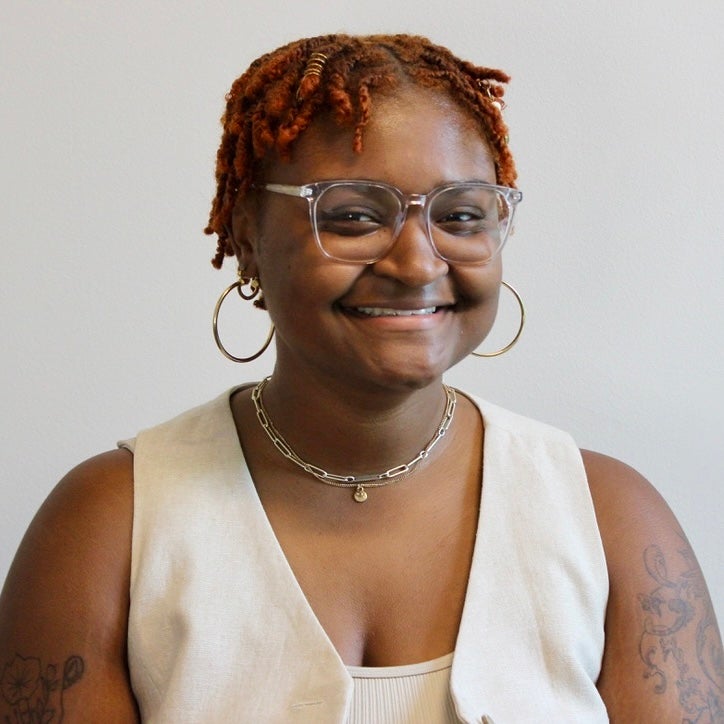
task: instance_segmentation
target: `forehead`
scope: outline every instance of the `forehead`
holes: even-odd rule
[[[361,154],[354,152],[352,146],[354,129],[337,123],[327,116],[316,118],[295,144],[290,161],[272,160],[267,166],[267,178],[275,182],[297,184],[340,178],[365,178],[389,182],[408,192],[423,192],[442,183],[461,180],[479,180],[495,182],[495,169],[491,152],[480,127],[472,117],[442,93],[418,88],[403,88],[390,95],[373,97],[371,116],[363,131]]]

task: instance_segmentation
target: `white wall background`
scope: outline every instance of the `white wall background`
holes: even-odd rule
[[[502,67],[513,75],[506,112],[525,197],[506,255],[506,277],[525,294],[530,323],[519,346],[503,359],[465,361],[451,374],[452,381],[503,405],[569,429],[581,444],[624,459],[649,477],[669,501],[693,541],[722,621],[724,615],[722,436],[724,432],[723,251],[724,4],[717,0],[610,2],[496,0],[365,2],[218,0],[191,2],[78,0],[2,3],[0,7],[0,176],[2,180],[0,295],[2,398],[0,485],[0,581],[35,510],[58,478],[77,462],[232,385],[271,370],[272,354],[243,369],[221,358],[210,335],[210,314],[217,295],[233,278],[233,264],[219,274],[209,265],[213,242],[201,234],[213,192],[213,166],[224,94],[233,79],[259,54],[297,37],[335,31],[421,33],[480,63]],[[262,340],[266,315],[248,314]]]

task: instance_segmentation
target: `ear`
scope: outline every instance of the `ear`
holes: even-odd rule
[[[227,229],[229,239],[238,261],[239,268],[243,270],[245,276],[258,276],[257,254],[258,238],[256,231],[256,220],[254,215],[250,210],[248,204],[238,202],[232,214],[231,227]]]

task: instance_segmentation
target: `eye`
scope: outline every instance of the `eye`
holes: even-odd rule
[[[383,216],[374,209],[360,205],[344,206],[331,208],[317,209],[317,226],[320,231],[345,236],[360,236],[373,233],[386,224]]]
[[[485,209],[478,206],[468,205],[462,205],[437,212],[435,218],[430,219],[434,226],[445,232],[456,235],[466,235],[484,232],[491,228],[491,222]]]

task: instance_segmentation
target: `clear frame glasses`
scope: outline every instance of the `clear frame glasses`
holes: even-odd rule
[[[465,264],[486,264],[501,251],[511,230],[516,205],[522,200],[522,193],[516,189],[475,181],[444,184],[424,194],[406,194],[394,186],[382,182],[361,180],[332,180],[296,186],[270,183],[260,187],[270,192],[304,198],[308,201],[310,221],[318,247],[325,256],[338,261],[370,264],[379,260],[389,252],[400,234],[411,206],[421,207],[428,239],[437,255],[446,261]]]

